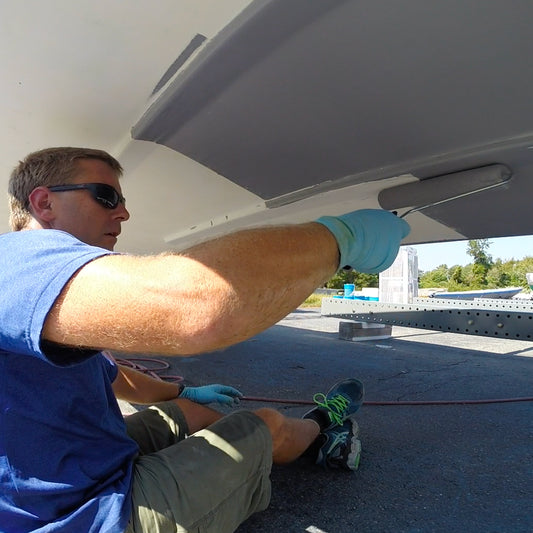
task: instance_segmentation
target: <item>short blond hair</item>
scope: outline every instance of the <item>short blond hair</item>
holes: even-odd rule
[[[87,148],[65,147],[54,147],[32,152],[13,169],[9,180],[8,195],[10,214],[9,222],[13,231],[19,231],[27,227],[32,217],[29,207],[29,196],[36,187],[59,185],[69,183],[73,180],[77,173],[78,169],[76,164],[78,159],[97,159],[105,162],[121,177],[123,170],[119,162],[109,154],[102,150]]]

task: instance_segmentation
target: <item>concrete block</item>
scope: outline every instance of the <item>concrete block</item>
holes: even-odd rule
[[[339,339],[343,340],[354,341],[379,340],[391,338],[392,333],[392,326],[384,324],[363,322],[345,321],[341,321],[339,324]]]

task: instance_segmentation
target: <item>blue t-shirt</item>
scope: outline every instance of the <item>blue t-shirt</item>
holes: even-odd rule
[[[111,252],[86,245],[65,232],[54,230],[29,230],[0,235],[0,531],[4,533],[39,532],[122,532],[126,527],[131,511],[130,495],[133,460],[137,453],[137,444],[127,436],[124,422],[111,387],[117,373],[116,366],[100,353],[80,351],[76,353],[50,349],[40,338],[46,316],[62,289],[75,272],[92,260]]]

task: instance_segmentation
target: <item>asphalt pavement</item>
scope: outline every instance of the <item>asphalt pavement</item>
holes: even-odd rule
[[[533,401],[457,404],[458,401],[508,400],[533,396],[533,343],[394,327],[391,338],[357,343],[338,339],[339,318],[321,317],[319,309],[298,309],[273,327],[249,340],[227,349],[190,358],[165,358],[172,364],[167,373],[183,375],[186,384],[197,385],[219,382],[237,387],[247,396],[274,399],[311,400],[315,392],[325,392],[335,382],[348,377],[357,377],[365,383],[367,401],[358,414],[363,450],[358,472],[325,471],[318,467],[304,467],[299,464],[272,468],[273,495],[269,509],[252,517],[238,529],[238,533],[529,533],[533,532]],[[300,416],[310,408],[303,405],[243,401],[244,408],[273,407],[290,416]],[[442,405],[380,405],[382,402],[415,402],[451,401]]]

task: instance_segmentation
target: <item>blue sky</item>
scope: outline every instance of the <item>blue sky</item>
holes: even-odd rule
[[[464,265],[472,263],[472,257],[466,253],[468,240],[446,243],[425,244],[413,246],[417,251],[419,269],[425,271],[431,270],[445,263],[448,267],[455,265]],[[488,254],[492,256],[493,260],[500,259],[504,261],[512,259],[520,260],[527,256],[533,256],[533,236],[526,236],[524,237],[510,237],[489,239],[490,245],[488,249]]]

